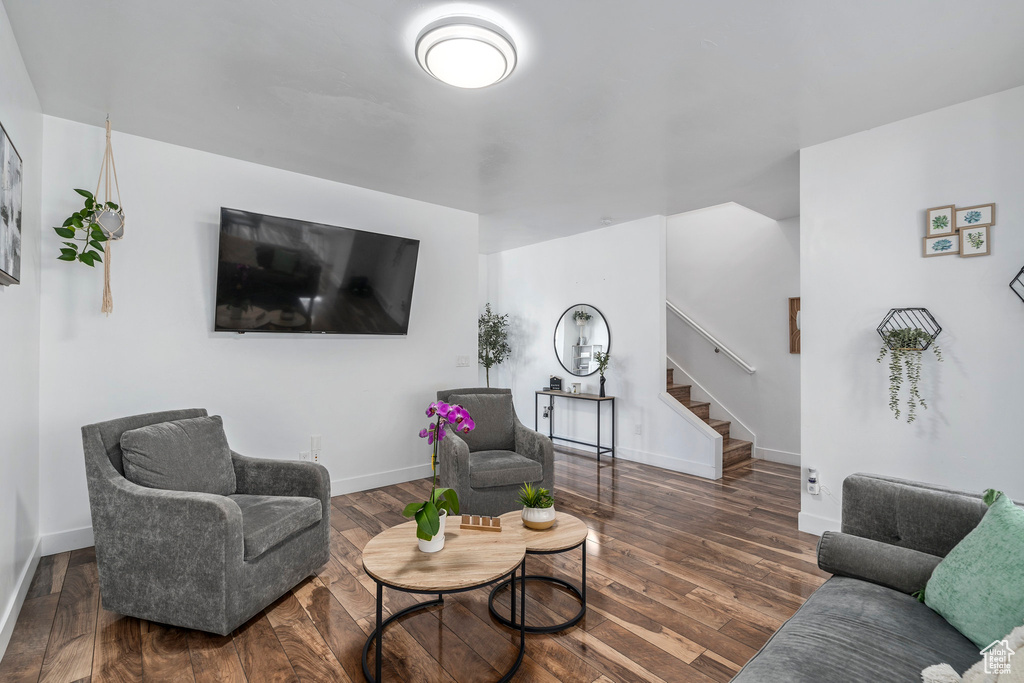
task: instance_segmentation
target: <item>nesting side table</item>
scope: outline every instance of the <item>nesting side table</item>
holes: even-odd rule
[[[524,557],[522,575],[518,578],[514,576],[495,585],[489,596],[489,608],[492,615],[504,625],[531,633],[554,633],[570,627],[579,622],[586,613],[586,543],[589,531],[585,523],[573,516],[562,512],[556,512],[556,520],[553,526],[545,530],[533,530],[522,525],[521,511],[505,513],[501,518],[502,528],[518,528],[524,540],[526,555],[542,555],[562,553],[582,547],[582,561],[581,582],[579,587],[557,577],[526,574]],[[516,581],[522,584],[521,595],[525,595],[527,581],[539,581],[560,585],[576,596],[580,603],[580,610],[568,621],[548,626],[525,626],[525,613],[521,609],[520,623],[517,623],[514,609]],[[497,612],[494,605],[495,594],[507,585],[511,585],[511,601],[513,605],[511,619]]]
[[[512,585],[510,624],[516,622],[515,588],[517,581],[517,572],[525,573],[525,544],[519,530],[513,527],[498,532],[460,529],[456,524],[446,530],[444,549],[436,553],[422,553],[417,548],[415,522],[409,522],[387,529],[369,541],[363,549],[363,568],[376,584],[376,629],[366,640],[362,653],[362,669],[367,682],[380,683],[382,674],[384,628],[397,619],[417,610],[443,603],[443,595],[462,592],[485,586],[504,579]],[[383,619],[383,589],[386,585],[390,589],[416,594],[436,594],[437,598],[415,604]],[[518,656],[508,671],[499,679],[500,683],[508,682],[518,669],[524,656],[526,627],[516,626],[520,632]],[[375,675],[371,674],[368,658],[369,647],[375,642],[376,646]],[[520,595],[520,621],[525,625],[525,590]]]

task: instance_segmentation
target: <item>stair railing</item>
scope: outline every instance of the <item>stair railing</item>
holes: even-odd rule
[[[686,323],[695,331],[707,341],[714,346],[715,353],[722,353],[742,368],[749,374],[755,374],[755,368],[747,363],[735,353],[670,301],[666,299],[666,305],[669,310]]]

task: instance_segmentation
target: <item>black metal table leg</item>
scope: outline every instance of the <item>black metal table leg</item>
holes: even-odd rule
[[[383,628],[382,618],[383,612],[383,583],[376,582],[377,591],[376,600],[376,644],[375,681],[382,681],[383,648],[382,634]]]
[[[602,402],[598,401],[596,406],[597,418],[597,437],[596,441],[597,463],[600,464],[601,446],[601,422]]]
[[[556,577],[526,574],[526,558],[522,563],[521,576],[500,582],[494,586],[489,596],[489,610],[494,618],[506,626],[522,630],[524,634],[553,633],[564,630],[578,623],[586,613],[586,539],[578,546],[583,548],[581,588],[567,581]],[[531,581],[545,582],[561,586],[577,597],[581,606],[578,612],[566,622],[548,626],[526,626],[525,621],[525,604],[526,584]],[[512,620],[496,611],[494,604],[496,593],[511,583],[510,594]],[[515,582],[521,583],[521,619],[518,623],[515,618]],[[555,554],[574,549],[569,548],[563,550],[546,552],[534,551],[526,554]]]

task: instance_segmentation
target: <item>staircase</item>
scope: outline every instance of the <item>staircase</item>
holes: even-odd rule
[[[667,369],[667,390],[669,394],[723,436],[723,470],[732,468],[747,463],[752,457],[752,442],[743,440],[730,438],[730,421],[710,419],[710,403],[691,400],[691,385],[679,385],[674,383],[673,369]]]

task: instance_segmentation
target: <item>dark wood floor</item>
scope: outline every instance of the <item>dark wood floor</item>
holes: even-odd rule
[[[559,634],[528,636],[527,655],[515,681],[603,683],[611,681],[727,681],[826,577],[815,565],[816,537],[798,532],[799,468],[755,460],[714,482],[623,461],[595,463],[593,458],[559,453],[556,470],[556,507],[584,519],[591,529],[588,560],[589,612],[579,626]],[[0,669],[0,681],[361,681],[360,653],[365,637],[374,627],[375,585],[361,569],[360,550],[376,532],[406,520],[398,513],[405,503],[424,497],[428,482],[419,481],[333,498],[331,562],[227,638],[114,615],[100,608],[95,557],[91,548],[42,558]],[[518,638],[488,616],[487,588],[447,597],[445,606],[409,616],[386,633],[385,681],[491,681],[513,661]],[[574,613],[575,606],[559,589],[530,587],[528,607],[531,622],[541,623]],[[579,577],[580,550],[564,555],[529,558],[529,572]],[[385,590],[385,609],[398,610],[418,598]]]

